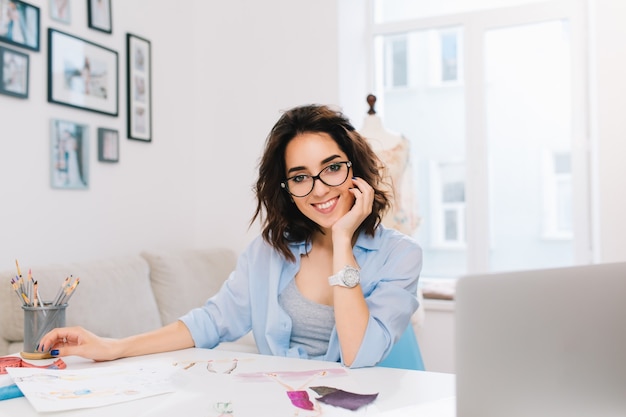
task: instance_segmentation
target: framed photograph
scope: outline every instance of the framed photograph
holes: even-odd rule
[[[108,33],[112,33],[112,25],[111,2],[110,0],[87,0],[88,6],[88,24],[90,28]]]
[[[40,8],[19,0],[0,0],[0,41],[39,52],[40,46]]]
[[[119,134],[117,130],[104,128],[98,128],[98,160],[102,162],[119,162]]]
[[[29,88],[29,55],[0,46],[0,93],[21,98],[28,98]]]
[[[52,119],[51,140],[51,184],[52,188],[63,189],[87,189],[89,182],[89,159],[88,126],[68,121]]]
[[[152,140],[151,93],[151,43],[147,40],[132,34],[127,34],[127,134],[129,139],[134,139],[148,142]]]
[[[48,101],[54,103],[113,116],[118,116],[118,52],[65,33],[49,28],[48,33]]]
[[[50,14],[51,19],[67,24],[71,24],[71,19],[70,0],[49,0],[49,4]]]

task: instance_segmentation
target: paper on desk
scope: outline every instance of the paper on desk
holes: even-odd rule
[[[157,361],[145,361],[147,362],[72,370],[55,370],[31,368],[9,368],[8,372],[34,408],[39,412],[63,411],[75,409],[99,407],[167,393],[175,391],[171,378],[176,369],[169,362]]]

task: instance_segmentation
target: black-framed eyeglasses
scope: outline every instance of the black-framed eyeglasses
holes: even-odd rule
[[[304,197],[311,193],[315,184],[315,180],[319,180],[324,184],[330,187],[336,187],[342,185],[347,179],[352,165],[351,161],[342,161],[338,162],[334,162],[327,166],[315,176],[300,174],[294,176],[287,179],[281,183],[281,187],[295,197]]]

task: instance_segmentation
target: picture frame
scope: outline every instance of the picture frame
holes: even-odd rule
[[[102,162],[108,162],[115,163],[119,162],[119,134],[118,130],[106,128],[98,128],[98,160]]]
[[[71,5],[70,0],[49,0],[50,18],[56,21],[66,24],[71,24]]]
[[[117,117],[119,104],[118,91],[118,53],[113,50],[55,29],[48,28],[48,102],[54,103]]]
[[[89,28],[101,31],[107,33],[112,33],[112,23],[111,0],[87,0],[88,10],[88,24]]]
[[[127,127],[127,134],[128,138],[147,142],[151,142],[152,138],[152,125],[151,86],[152,82],[151,69],[151,42],[148,40],[133,34],[127,33]]]
[[[29,92],[29,55],[1,46],[0,47],[0,93],[3,94],[20,98],[28,98]]]
[[[0,0],[0,41],[13,45],[35,51],[40,51],[40,8],[20,0]]]
[[[51,187],[57,189],[87,189],[89,185],[89,129],[87,125],[65,120],[53,119],[51,125],[51,140],[50,151],[51,173]]]

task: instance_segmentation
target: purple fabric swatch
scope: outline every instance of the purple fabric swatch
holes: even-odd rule
[[[319,394],[324,394],[316,399],[319,401],[334,406],[348,409],[354,411],[372,402],[377,398],[378,394],[359,394],[329,387],[319,386],[321,387],[311,387],[311,389]]]

